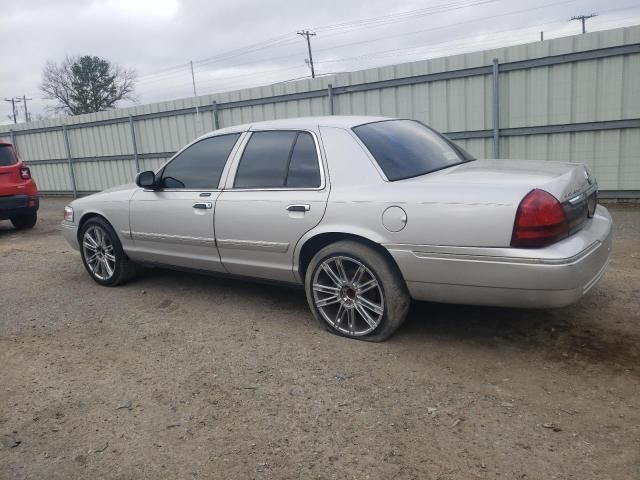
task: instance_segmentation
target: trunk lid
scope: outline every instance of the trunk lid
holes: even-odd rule
[[[595,178],[584,164],[543,161],[507,160],[478,160],[466,163],[459,166],[437,172],[441,180],[447,182],[490,185],[496,188],[520,186],[531,189],[538,188],[548,191],[563,203],[593,189],[596,185]]]
[[[450,185],[453,191],[461,187],[468,193],[468,197],[476,197],[479,202],[490,200],[512,204],[515,216],[516,208],[525,196],[534,189],[541,189],[553,195],[561,204],[566,216],[569,234],[578,231],[586,220],[594,215],[597,202],[597,184],[588,167],[582,164],[545,161],[507,160],[476,160],[416,178],[417,182],[426,183],[435,182],[444,186]]]

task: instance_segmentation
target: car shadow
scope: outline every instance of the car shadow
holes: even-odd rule
[[[620,371],[629,371],[639,375],[640,338],[632,338],[622,332],[596,327],[588,323],[589,309],[584,305],[579,304],[561,309],[543,310],[505,308],[417,302],[412,302],[407,320],[388,342],[392,348],[405,347],[420,347],[439,342],[455,345],[470,345],[503,354],[532,351],[544,356],[548,360],[561,362],[581,368],[586,364],[599,364]],[[262,304],[267,308],[294,313],[280,318],[286,322],[301,319],[306,322],[314,323],[302,288],[246,279],[179,271],[157,267],[146,270],[135,284],[139,288],[148,288],[177,285],[192,292],[212,298],[221,297],[245,297],[246,301]]]
[[[397,333],[393,340],[414,342],[437,339],[450,342],[464,342],[499,352],[534,351],[543,355],[548,359],[582,367],[586,364],[597,364],[619,371],[627,371],[640,376],[640,338],[633,338],[624,332],[593,324],[588,321],[591,311],[583,302],[560,309],[539,310],[443,304],[414,301],[406,322]]]
[[[20,232],[20,230],[15,229],[9,220],[0,220],[0,237],[12,234],[16,234]]]

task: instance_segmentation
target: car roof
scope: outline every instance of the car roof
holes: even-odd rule
[[[347,129],[359,125],[384,120],[390,120],[393,118],[378,116],[358,116],[335,115],[331,116],[299,117],[256,122],[228,127],[213,131],[210,135],[215,135],[245,131],[271,129],[316,129],[321,126],[328,127],[335,127]]]

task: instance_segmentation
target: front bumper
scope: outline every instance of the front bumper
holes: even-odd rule
[[[39,199],[37,196],[21,195],[12,195],[10,196],[0,196],[0,220],[4,220],[14,218],[27,213],[37,212],[39,205]]]
[[[533,308],[562,307],[576,302],[590,290],[604,274],[608,265],[611,251],[611,217],[604,207],[598,206],[593,218],[586,223],[583,229],[566,239],[544,248],[534,249],[423,246],[415,245],[386,245],[399,267],[413,298],[417,300],[466,304]]]
[[[63,236],[68,243],[76,250],[79,250],[78,233],[78,227],[73,223],[65,221],[61,223]]]

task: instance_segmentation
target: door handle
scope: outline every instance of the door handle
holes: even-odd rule
[[[198,202],[193,204],[193,208],[200,209],[211,209],[212,207],[212,202]]]
[[[310,205],[308,204],[291,204],[293,205],[288,205],[287,210],[287,211],[294,212],[306,212],[310,210]]]

